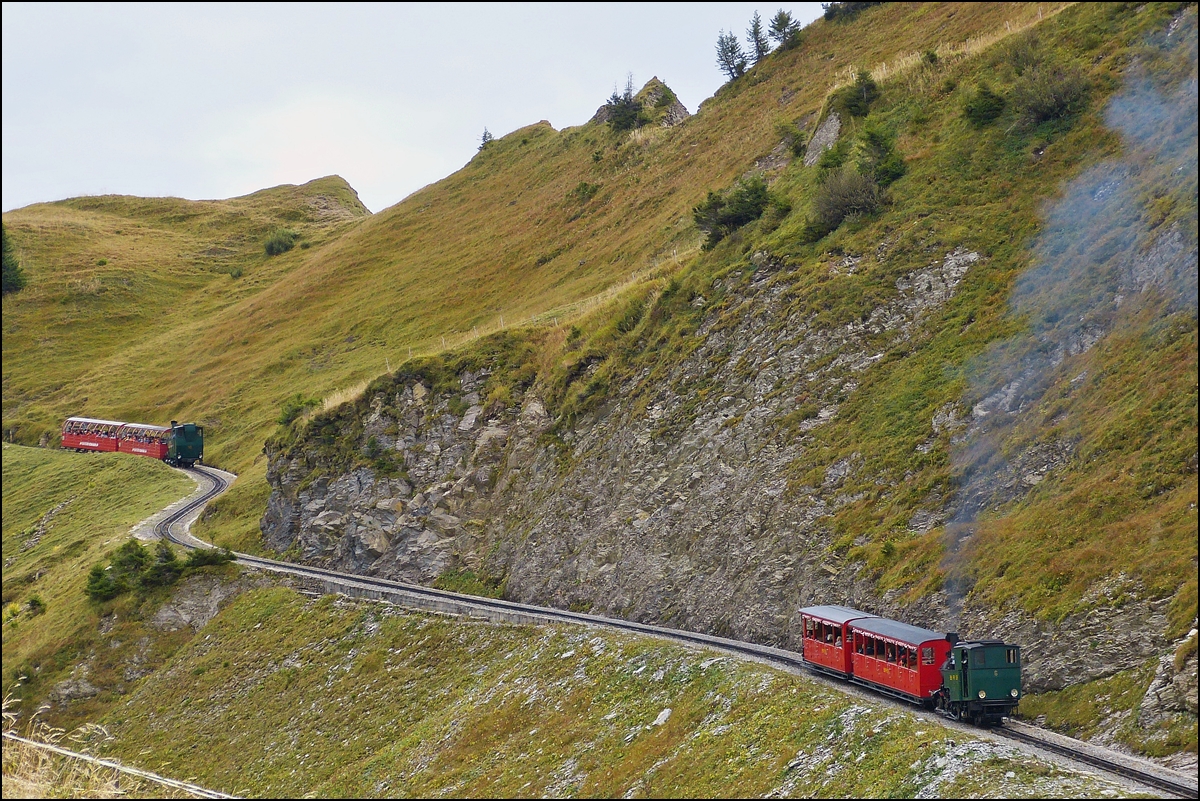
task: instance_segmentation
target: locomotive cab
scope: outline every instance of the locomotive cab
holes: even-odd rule
[[[998,725],[1015,711],[1020,697],[1020,647],[999,641],[956,642],[950,634],[952,645],[949,657],[941,669],[944,684],[938,696],[937,706],[954,719],[961,719],[982,725]]]
[[[170,464],[175,466],[190,467],[203,459],[203,427],[191,423],[185,424],[180,424],[175,421],[171,421],[166,460]]]

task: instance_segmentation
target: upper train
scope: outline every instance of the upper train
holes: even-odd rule
[[[994,640],[960,642],[955,634],[944,634],[841,606],[829,605],[800,609],[804,632],[802,657],[811,668],[930,709],[936,708],[953,719],[986,726],[997,725],[1015,712],[1021,695],[1021,647]]]
[[[174,466],[190,467],[203,459],[203,427],[192,423],[180,424],[174,421],[167,427],[104,420],[82,417],[70,417],[63,423],[61,447],[78,451],[120,452],[147,456],[162,460]]]

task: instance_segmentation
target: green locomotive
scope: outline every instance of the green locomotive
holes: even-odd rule
[[[1004,717],[1013,715],[1020,698],[1020,647],[995,640],[960,642],[952,639],[949,657],[942,667],[943,686],[937,695],[936,705],[951,718],[987,726],[1000,724]]]
[[[190,467],[203,459],[203,427],[192,423],[181,424],[173,420],[171,424],[165,461],[173,466]]]

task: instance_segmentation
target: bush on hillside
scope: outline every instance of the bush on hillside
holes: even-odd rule
[[[770,200],[764,179],[760,175],[744,180],[740,180],[726,193],[709,192],[705,200],[693,209],[693,216],[698,228],[707,235],[704,247],[710,249],[722,239],[735,230],[761,217]]]
[[[814,241],[835,230],[847,219],[854,219],[874,213],[881,206],[882,194],[879,186],[873,177],[863,175],[849,169],[829,176],[819,187],[814,198],[813,212],[805,231],[806,239]]]
[[[288,229],[276,229],[268,238],[264,244],[265,253],[269,256],[275,256],[286,252],[293,248],[299,236],[295,232]]]
[[[2,278],[2,294],[4,295],[21,290],[26,285],[26,280],[8,240],[6,228],[0,225],[0,240],[2,244],[3,271]]]
[[[879,2],[832,2],[830,3],[822,3],[823,13],[825,21],[847,21],[853,18],[868,8],[883,4]]]
[[[614,131],[621,132],[640,128],[649,121],[649,117],[638,100],[634,97],[631,73],[627,79],[626,85],[623,93],[618,93],[615,89],[612,95],[605,104],[607,111],[607,122]]]
[[[1012,37],[1001,52],[1002,57],[1011,65],[1016,75],[1020,77],[1028,70],[1033,69],[1041,65],[1043,58],[1043,50],[1036,31],[1030,30]]]
[[[307,410],[320,404],[321,400],[314,398],[307,398],[301,393],[297,393],[286,400],[282,406],[280,416],[277,421],[281,425],[285,426],[289,425],[298,418]]]
[[[186,562],[181,563],[170,545],[162,541],[157,544],[153,555],[137,540],[131,539],[115,551],[107,566],[99,563],[91,568],[84,592],[94,601],[107,601],[133,589],[145,591],[154,588],[172,585],[189,571],[203,566],[224,564],[236,558],[228,549],[213,549],[199,548],[191,551]]]
[[[1012,100],[1014,108],[1026,123],[1035,124],[1066,117],[1078,112],[1086,105],[1090,85],[1087,79],[1077,67],[1040,66],[1026,71],[1024,78],[1014,86]]]
[[[146,587],[170,585],[177,581],[183,570],[174,551],[166,542],[160,541],[156,547],[154,562],[142,572],[139,578],[141,586]]]
[[[235,555],[227,548],[196,548],[190,551],[185,567],[192,568],[211,565],[221,565],[235,560]]]
[[[869,112],[871,104],[880,96],[880,90],[868,71],[860,70],[854,83],[839,90],[834,95],[832,101],[834,108],[850,116],[857,117],[865,117]]]
[[[884,130],[874,125],[866,125],[855,141],[856,158],[855,162],[859,173],[874,178],[879,187],[886,187],[905,174],[907,168],[900,154],[896,152],[892,136]]]
[[[1006,107],[1007,103],[1003,97],[991,91],[987,84],[980,84],[976,92],[968,98],[964,105],[964,115],[969,122],[977,128],[981,128],[998,118]]]

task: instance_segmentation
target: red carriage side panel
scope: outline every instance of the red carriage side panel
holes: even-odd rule
[[[867,618],[848,623],[852,640],[852,666],[854,679],[875,685],[921,701],[929,699],[942,685],[941,666],[948,657],[950,645],[944,634],[884,618]]]
[[[65,420],[62,436],[62,447],[80,450],[88,450],[104,452],[114,452],[118,450],[119,432],[124,424],[118,421],[110,421],[81,417],[72,417]]]
[[[827,605],[804,608],[800,610],[803,628],[803,660],[814,666],[833,671],[848,677],[852,673],[850,622],[855,620],[874,617],[868,613],[842,606]]]
[[[165,459],[168,451],[168,436],[171,430],[167,427],[143,425],[139,424],[127,424],[121,429],[118,448],[120,452],[160,459]]]

